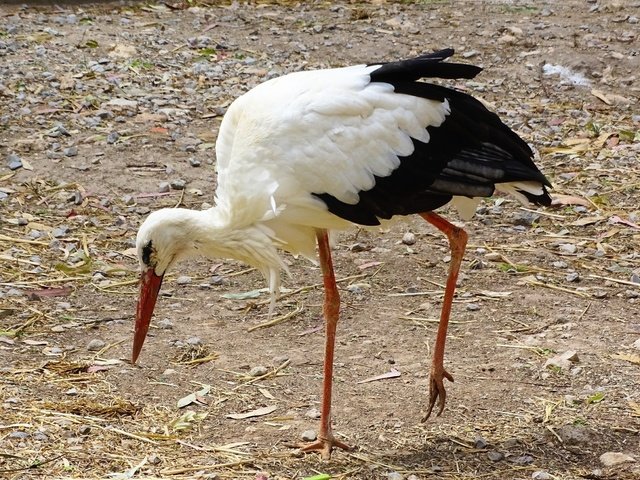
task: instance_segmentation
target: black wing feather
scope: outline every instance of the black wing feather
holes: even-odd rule
[[[413,138],[414,150],[409,156],[400,157],[400,166],[387,177],[376,177],[373,189],[359,192],[359,202],[354,205],[344,203],[327,193],[314,194],[324,201],[331,212],[345,219],[364,225],[378,225],[380,219],[388,219],[395,215],[406,215],[434,210],[446,204],[455,196],[481,197],[493,195],[496,183],[526,181],[539,182],[543,192],[541,196],[522,192],[534,204],[549,205],[552,201],[545,188],[552,185],[533,163],[533,153],[527,143],[523,140],[480,102],[466,93],[439,85],[416,81],[421,78],[430,77],[451,79],[460,78],[472,78],[482,70],[477,66],[442,62],[454,54],[453,49],[446,49],[407,60],[383,64],[370,74],[371,81],[393,84],[394,92],[449,103],[450,113],[439,127],[426,127],[430,137],[426,143]]]

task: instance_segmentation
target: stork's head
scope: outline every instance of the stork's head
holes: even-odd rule
[[[182,257],[187,255],[194,249],[193,232],[193,219],[188,210],[180,209],[164,209],[151,213],[139,229],[136,240],[137,253],[141,268],[140,291],[137,308],[132,360],[136,361],[146,337],[164,275],[168,268]]]

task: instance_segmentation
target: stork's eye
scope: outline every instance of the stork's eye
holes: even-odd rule
[[[144,264],[148,266],[151,266],[152,256],[154,256],[155,252],[154,248],[153,247],[151,239],[143,248],[142,251],[142,259]]]

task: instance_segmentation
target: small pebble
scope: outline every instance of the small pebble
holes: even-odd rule
[[[474,447],[477,449],[486,449],[488,445],[487,441],[481,436],[477,436],[474,440]]]
[[[569,370],[573,365],[571,364],[579,362],[579,358],[576,351],[570,350],[563,353],[558,354],[550,358],[544,363],[544,368],[550,367],[548,366],[559,368],[563,370]]]
[[[258,377],[264,375],[268,372],[267,368],[263,366],[255,366],[249,371],[249,375],[253,377]]]
[[[106,344],[103,340],[99,339],[92,339],[87,345],[87,350],[92,351],[98,351],[105,347],[107,345]]]
[[[189,276],[179,276],[176,281],[177,284],[180,285],[186,285],[191,283],[192,282],[192,278]]]
[[[43,432],[39,431],[33,435],[34,440],[41,441],[48,441],[49,439],[47,435]]]
[[[156,321],[156,326],[161,329],[173,329],[174,325],[169,319],[163,319],[157,322]]]
[[[91,426],[87,425],[81,425],[78,430],[78,434],[85,436],[90,434],[91,430]]]
[[[25,439],[29,437],[30,435],[29,433],[22,431],[15,431],[8,434],[9,438]]]
[[[113,131],[109,133],[106,139],[106,141],[108,144],[112,144],[116,143],[119,138],[120,138],[120,134],[116,131]]]
[[[321,414],[319,410],[315,408],[310,408],[305,414],[306,417],[314,419],[320,418]]]
[[[577,282],[580,280],[580,276],[578,272],[572,272],[568,274],[567,274],[565,278],[567,282]]]
[[[147,460],[150,464],[155,465],[156,465],[162,462],[161,458],[156,454],[154,453],[147,456]]]
[[[182,179],[175,179],[170,182],[170,187],[175,190],[182,190],[184,189],[186,185],[186,181]]]
[[[161,182],[160,184],[159,182],[158,191],[160,193],[166,193],[170,191],[171,189],[171,187],[169,183],[167,182]]]
[[[163,371],[162,375],[168,376],[176,374],[178,372],[174,369],[169,368],[164,371]]]
[[[480,310],[481,306],[477,303],[470,303],[466,304],[466,310],[471,311],[475,311]]]
[[[532,479],[535,480],[550,480],[553,478],[548,472],[542,471],[536,471],[532,473]]]
[[[280,365],[285,362],[289,360],[289,357],[286,355],[278,355],[273,357],[272,361],[274,365]]]
[[[71,388],[66,391],[65,394],[71,396],[75,396],[79,393],[78,392],[76,388]]]
[[[62,238],[66,236],[69,231],[69,227],[63,225],[53,229],[51,233],[54,238]]]
[[[196,336],[195,336],[187,339],[186,342],[187,344],[196,346],[204,344],[201,338]]]
[[[317,438],[317,434],[315,430],[305,430],[301,435],[301,439],[306,442],[312,442],[316,440]]]
[[[620,452],[607,452],[602,454],[599,458],[603,466],[608,467],[618,465],[624,463],[636,462],[635,458],[627,454]]]
[[[74,157],[78,155],[78,149],[76,146],[72,146],[64,149],[63,154],[68,157]]]
[[[412,245],[416,243],[416,237],[414,233],[410,232],[406,232],[403,236],[402,239],[402,243],[406,245]]]
[[[8,166],[10,170],[16,170],[23,167],[23,164],[21,159],[16,154],[12,153],[7,156],[7,166]]]
[[[577,249],[576,245],[569,243],[563,243],[565,244],[560,244],[558,247],[561,252],[567,254],[572,254],[576,253]]]
[[[201,166],[201,162],[199,159],[192,157],[190,158],[189,159],[189,164],[193,167],[199,167]]]
[[[387,474],[387,480],[404,480],[405,478],[403,475],[398,472],[391,472]]]
[[[517,465],[527,465],[533,463],[534,459],[531,455],[525,455],[527,454],[519,456],[509,457],[509,461]]]
[[[122,197],[122,200],[124,204],[130,206],[135,204],[136,203],[135,198],[131,195],[126,195]]]

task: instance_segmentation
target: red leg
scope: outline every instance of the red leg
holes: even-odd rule
[[[464,230],[452,224],[445,219],[432,212],[420,213],[423,218],[444,233],[448,238],[451,251],[451,258],[437,335],[434,350],[430,378],[430,398],[427,412],[422,421],[427,421],[437,400],[438,402],[438,417],[443,412],[446,398],[446,392],[444,386],[444,377],[453,382],[453,378],[444,368],[444,352],[449,319],[459,271],[465,250],[468,236]]]
[[[325,296],[323,310],[325,321],[325,351],[323,373],[323,393],[321,407],[320,429],[317,441],[303,447],[302,451],[319,451],[323,459],[330,459],[332,448],[337,447],[346,450],[350,450],[349,446],[339,441],[333,436],[331,428],[331,406],[332,384],[335,337],[336,328],[339,317],[340,298],[335,279],[327,231],[318,229],[316,233],[319,251],[319,255],[323,278]]]

